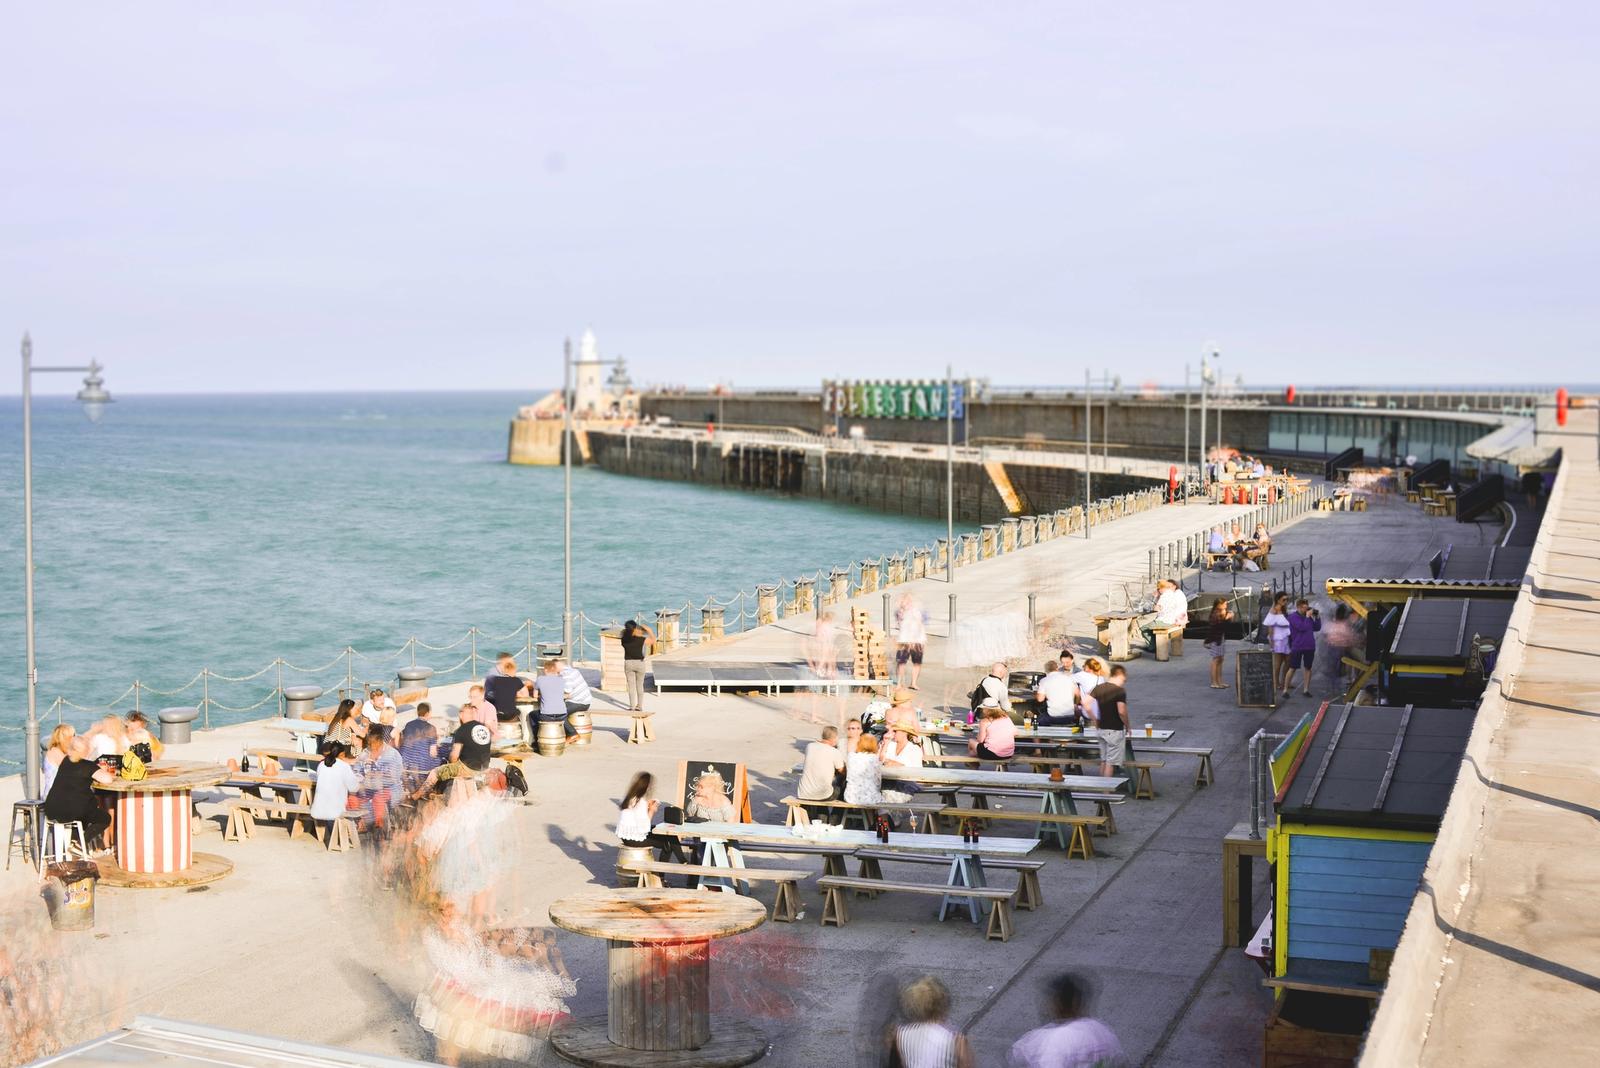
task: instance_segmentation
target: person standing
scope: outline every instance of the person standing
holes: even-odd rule
[[[1059,974],[1046,982],[1046,1006],[1049,1022],[1024,1034],[1009,1050],[1007,1068],[1125,1068],[1130,1062],[1114,1033],[1102,1022],[1087,1015],[1091,991],[1086,982],[1070,974]]]
[[[1295,611],[1287,616],[1290,629],[1290,646],[1289,659],[1283,682],[1283,696],[1289,696],[1294,687],[1295,671],[1303,671],[1303,696],[1309,697],[1313,696],[1311,689],[1312,668],[1316,652],[1317,634],[1321,629],[1320,613],[1315,609],[1311,608],[1307,599],[1298,599]]]
[[[1342,689],[1346,679],[1346,667],[1344,660],[1358,644],[1359,637],[1351,620],[1352,613],[1347,605],[1340,604],[1335,607],[1334,616],[1325,630],[1323,639],[1327,652],[1324,661],[1326,672],[1335,686]]]
[[[895,616],[896,632],[896,660],[898,685],[912,690],[916,689],[922,663],[927,635],[927,613],[919,601],[910,592],[901,596]]]
[[[1261,627],[1270,642],[1273,658],[1273,675],[1274,691],[1285,690],[1285,678],[1287,674],[1290,649],[1291,626],[1287,617],[1289,594],[1281,593],[1276,596],[1270,609],[1261,621]]]
[[[1098,734],[1102,749],[1101,776],[1111,776],[1116,766],[1122,764],[1126,758],[1126,734],[1128,719],[1126,684],[1126,671],[1120,664],[1111,668],[1109,677],[1092,691],[1098,714]]]
[[[657,636],[650,627],[635,620],[628,620],[624,624],[620,639],[624,655],[624,670],[626,678],[630,711],[643,711],[644,689],[649,654],[653,651]]]
[[[838,634],[836,623],[832,612],[822,611],[817,617],[810,640],[807,645],[807,664],[813,675],[819,678],[834,678],[838,672],[837,640]]]
[[[1225,598],[1219,598],[1212,606],[1207,625],[1207,634],[1204,644],[1210,658],[1210,687],[1214,689],[1226,689],[1222,676],[1225,658],[1228,625],[1233,619],[1231,601]]]
[[[403,727],[400,733],[398,750],[400,754],[404,776],[408,786],[414,790],[427,775],[442,762],[438,749],[439,740],[438,729],[431,717],[431,703],[424,701],[417,705],[415,717]]]

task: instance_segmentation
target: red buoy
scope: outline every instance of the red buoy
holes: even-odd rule
[[[1569,404],[1569,397],[1567,389],[1563,387],[1556,390],[1556,420],[1559,427],[1566,427]]]
[[[1287,388],[1285,394],[1286,403],[1292,405],[1295,401],[1296,395],[1297,395],[1295,386],[1291,384]]]

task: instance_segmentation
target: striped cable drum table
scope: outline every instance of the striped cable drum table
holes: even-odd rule
[[[195,865],[191,831],[192,793],[195,788],[221,784],[233,774],[225,765],[196,762],[165,761],[147,766],[147,777],[140,780],[114,779],[111,783],[97,784],[94,789],[115,795],[115,864],[130,880],[129,885],[174,885],[189,881],[184,877]],[[213,873],[197,881],[207,881],[218,876]]]

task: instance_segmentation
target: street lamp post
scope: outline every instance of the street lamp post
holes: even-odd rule
[[[955,546],[953,540],[954,444],[953,393],[953,367],[947,363],[946,389],[944,403],[946,410],[947,434],[947,540],[946,575],[948,583],[954,583],[955,557]]]
[[[564,520],[564,591],[562,633],[563,654],[571,661],[575,659],[572,644],[572,475],[573,420],[572,347],[569,337],[565,341],[563,350],[564,380],[562,398],[563,414]],[[603,366],[618,365],[624,361],[620,358],[595,360]]]
[[[25,630],[27,693],[27,715],[25,729],[25,769],[24,790],[26,798],[39,798],[40,772],[40,732],[36,706],[37,674],[35,645],[32,483],[31,472],[31,382],[34,373],[84,373],[84,387],[76,396],[90,422],[97,422],[112,399],[104,389],[99,364],[93,361],[87,366],[33,366],[31,337],[25,333],[21,342],[25,569]]]

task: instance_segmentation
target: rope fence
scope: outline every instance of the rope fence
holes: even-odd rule
[[[954,546],[939,538],[931,545],[924,544],[736,591],[731,596],[631,613],[625,618],[653,619],[661,646],[667,648],[742,633],[786,617],[819,613],[847,599],[1012,552],[1167,503],[1162,486],[1037,515],[1012,517],[957,534]],[[168,700],[189,695],[196,700],[203,729],[212,727],[215,712],[220,726],[275,703],[282,715],[286,688],[309,684],[355,698],[370,685],[397,687],[401,668],[418,668],[417,653],[468,649],[463,658],[446,667],[430,669],[423,685],[441,685],[479,677],[495,653],[506,649],[530,665],[544,645],[535,635],[561,631],[561,623],[542,623],[529,617],[508,634],[490,634],[475,625],[453,640],[437,645],[412,635],[394,652],[364,652],[348,645],[327,662],[305,667],[280,657],[249,674],[229,675],[204,667],[181,686],[165,690],[138,678],[109,702],[85,705],[58,694],[49,705],[58,724],[127,710],[154,711],[148,699]],[[597,619],[577,610],[572,623],[575,659],[599,659],[604,631],[620,628],[619,618]],[[276,672],[272,689],[258,699],[234,689]],[[0,730],[18,731],[22,728],[0,724]]]

